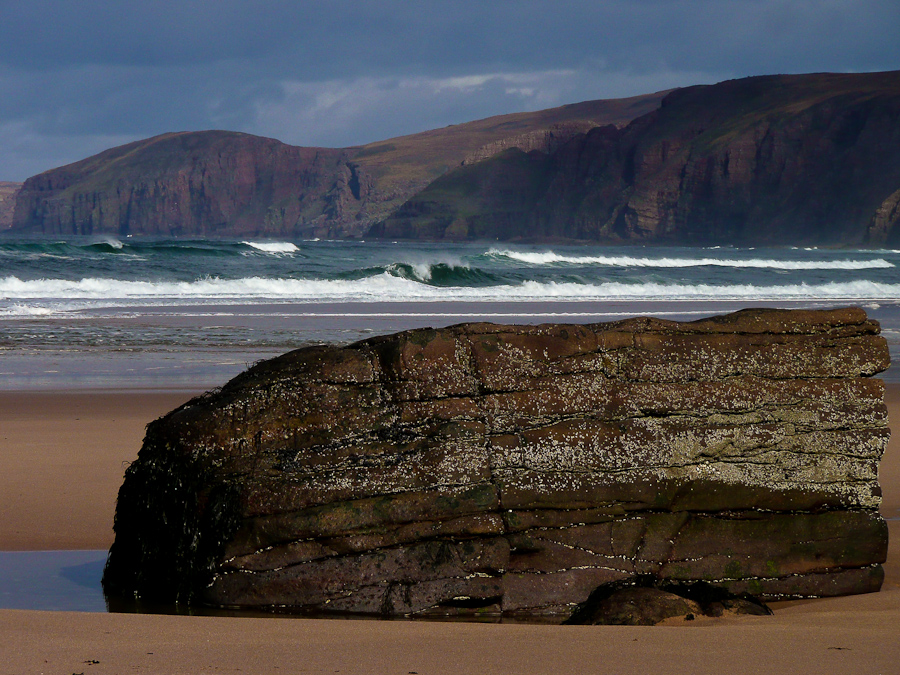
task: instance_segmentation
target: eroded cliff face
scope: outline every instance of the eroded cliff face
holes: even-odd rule
[[[861,309],[826,311],[750,310],[690,323],[643,318],[593,325],[514,326],[466,324],[439,330],[421,329],[338,347],[308,347],[265,362],[150,425],[138,460],[129,467],[118,500],[114,541],[103,582],[108,593],[145,599],[232,606],[400,614],[499,613],[566,617],[600,585],[639,577],[677,583],[703,582],[765,598],[811,597],[875,591],[881,585],[888,533],[879,511],[878,463],[889,437],[882,381],[866,377],[888,367],[888,346]]]
[[[895,195],[900,187],[900,72],[857,75],[819,75],[759,77],[679,90],[668,95],[659,110],[649,113],[622,130],[610,126],[592,129],[545,157],[509,152],[493,159],[490,167],[465,166],[439,179],[374,229],[373,234],[398,237],[438,231],[445,238],[562,238],[601,241],[743,244],[882,244],[900,241]],[[488,187],[504,172],[528,173],[529,178],[501,193]],[[524,214],[512,221],[510,213]]]
[[[0,181],[0,231],[10,228],[13,222],[13,214],[15,206],[16,195],[22,186],[22,183],[8,182]]]
[[[371,237],[430,239],[566,239],[608,242],[669,242],[689,244],[825,244],[900,245],[900,72],[844,75],[827,74],[749,78],[671,92],[657,110],[661,94],[622,100],[588,102],[546,111],[502,116],[348,149],[299,148],[244,134],[215,132],[169,134],[125,146],[29,179],[18,193],[12,225],[18,231],[63,234],[151,234],[197,236]]]
[[[14,219],[15,229],[56,234],[130,234],[212,236],[242,235],[277,236],[288,232],[316,237],[328,217],[355,217],[353,205],[361,203],[368,188],[368,178],[343,150],[289,146],[274,140],[229,132],[200,132],[168,134],[117,148],[75,164],[27,179],[19,194]]]
[[[892,246],[900,246],[900,188],[887,198],[874,213],[870,221],[865,240],[872,243],[881,243]]]
[[[578,121],[566,123],[555,124],[548,128],[512,136],[491,142],[480,147],[465,157],[461,164],[468,165],[486,160],[502,152],[513,148],[526,152],[536,151],[548,154],[555,152],[563,145],[581,134],[586,133],[598,125],[592,121]]]

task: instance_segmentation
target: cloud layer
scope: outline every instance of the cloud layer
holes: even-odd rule
[[[0,180],[17,180],[125,142],[173,130],[224,128],[259,134],[302,145],[348,146],[508,112],[539,109],[588,99],[617,97],[756,74],[790,72],[890,70],[900,68],[900,46],[895,35],[900,18],[897,0],[815,1],[735,0],[731,2],[662,0],[537,2],[469,1],[370,2],[337,0],[314,3],[220,0],[137,3],[34,1],[27,3],[0,1]]]

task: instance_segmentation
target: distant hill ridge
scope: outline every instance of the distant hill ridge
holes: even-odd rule
[[[676,90],[665,97],[660,108],[639,118],[625,128],[597,127],[545,155],[510,149],[478,163],[457,168],[436,180],[372,230],[369,235],[395,238],[537,240],[559,239],[629,243],[744,244],[900,245],[900,72],[863,74],[831,74],[756,77]]]
[[[340,149],[295,147],[274,140],[235,132],[217,131],[171,133],[117,147],[80,161],[29,178],[17,195],[14,230],[62,234],[134,234],[197,236],[358,237],[433,180],[473,156],[485,156],[517,143],[530,150],[538,146],[525,138],[532,133],[545,136],[546,152],[561,135],[569,137],[599,124],[623,125],[658,106],[666,92],[624,99],[591,101],[538,112],[503,115],[361,146]],[[491,150],[493,143],[507,143]]]
[[[900,72],[752,77],[626,99],[587,102],[544,111],[500,116],[351,148],[297,148],[272,140],[231,132],[172,133],[123,146],[29,179],[17,194],[13,230],[27,232],[289,237],[377,237],[424,239],[570,240],[618,243],[900,245]]]

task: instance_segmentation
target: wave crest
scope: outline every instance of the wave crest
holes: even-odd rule
[[[492,249],[485,254],[490,257],[513,260],[533,265],[552,265],[559,264],[582,265],[594,265],[618,267],[679,268],[710,266],[737,268],[750,268],[796,270],[817,270],[838,269],[853,270],[894,268],[893,264],[882,258],[867,260],[802,261],[798,260],[757,259],[687,258],[656,258],[621,255],[587,256],[575,256],[561,255],[552,251],[540,252],[528,252],[509,250]]]
[[[527,281],[489,286],[440,286],[383,272],[363,279],[297,279],[250,277],[235,279],[210,277],[189,281],[124,281],[104,278],[23,280],[13,277],[0,278],[0,314],[13,317],[44,313],[41,308],[62,307],[62,297],[68,303],[79,301],[98,307],[146,305],[157,301],[214,304],[229,302],[245,303],[330,301],[335,302],[478,301],[514,301],[721,300],[846,300],[850,301],[893,300],[900,298],[900,284],[879,283],[867,280],[818,284],[798,284],[759,286],[747,284],[724,285],[609,282],[593,284]]]
[[[288,255],[296,253],[300,250],[295,244],[288,242],[260,242],[242,241],[241,243],[254,249],[261,252],[278,255]]]

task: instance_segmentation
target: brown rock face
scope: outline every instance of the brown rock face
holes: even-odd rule
[[[301,148],[246,134],[218,131],[168,134],[113,149],[77,163],[29,178],[18,194],[13,227],[18,230],[57,234],[130,234],[211,236],[242,233],[261,236],[282,234],[287,227],[314,234],[325,212],[341,213],[348,200],[358,199],[365,181],[344,151],[320,148]]]
[[[889,436],[881,381],[867,378],[889,366],[887,344],[861,309],[828,311],[749,310],[687,324],[642,317],[597,325],[507,326],[470,323],[439,330],[421,329],[338,347],[307,347],[261,364],[151,424],[138,459],[128,470],[117,501],[116,536],[103,581],[108,593],[146,599],[244,607],[399,614],[503,613],[568,615],[600,585],[634,577],[686,584],[697,581],[766,598],[823,596],[879,590],[888,532],[879,514],[878,463]]]
[[[10,228],[12,225],[16,196],[22,185],[21,183],[7,182],[0,181],[0,231]]]
[[[670,241],[695,244],[900,244],[898,197],[900,178],[900,72],[851,75],[812,75],[757,77],[677,90],[668,95],[659,109],[642,116],[623,129],[598,126],[546,155],[510,150],[483,163],[461,167],[436,180],[372,230],[372,236],[468,239],[562,238],[614,242]]]
[[[599,124],[624,124],[658,106],[664,92],[626,99],[594,101],[536,112],[505,115],[357,147],[341,149],[293,147],[272,139],[225,131],[171,133],[116,148],[28,179],[18,198],[13,226],[17,231],[56,234],[132,234],[196,236],[357,237],[437,177],[470,156],[487,157],[506,147],[554,149],[561,140]],[[0,228],[4,211],[0,201]]]

